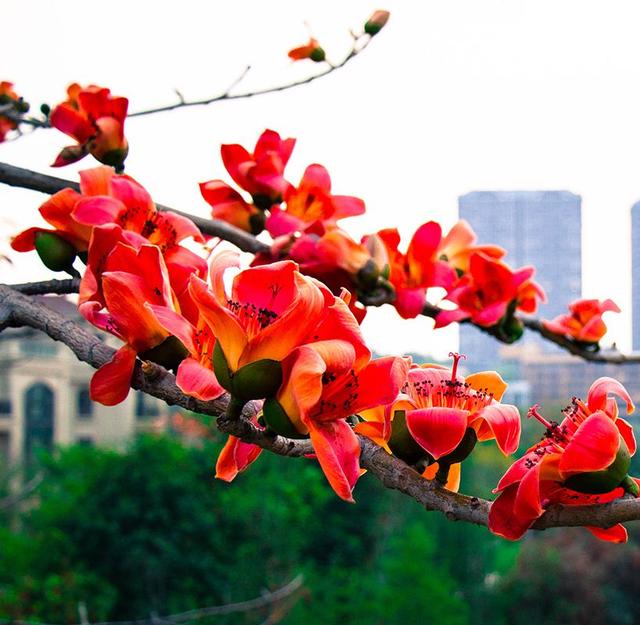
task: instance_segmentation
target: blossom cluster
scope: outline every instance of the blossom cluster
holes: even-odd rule
[[[353,196],[334,194],[328,170],[317,162],[307,166],[297,186],[284,177],[296,141],[266,129],[251,152],[236,143],[221,146],[222,162],[237,188],[217,178],[199,186],[213,216],[254,235],[266,230],[271,238],[270,252],[256,255],[251,267],[240,269],[240,255],[225,249],[208,257],[207,239],[188,217],[157,209],[148,191],[132,177],[119,173],[129,148],[123,129],[129,102],[102,87],[73,85],[68,88],[68,99],[53,109],[50,123],[78,141],[61,152],[53,166],[65,165],[90,153],[104,165],[80,172],[80,190],[60,190],[39,208],[50,228],[32,226],[12,239],[15,251],[36,251],[47,268],[81,277],[78,308],[87,321],[122,341],[114,356],[95,373],[90,388],[92,399],[110,406],[126,400],[136,366],[150,361],[174,372],[177,386],[187,395],[207,402],[228,393],[227,419],[241,419],[245,404],[256,400],[261,408],[252,418],[255,428],[293,439],[308,439],[321,468],[338,497],[351,502],[360,469],[361,436],[371,440],[440,486],[458,490],[462,465],[478,444],[492,440],[506,457],[517,452],[522,422],[518,408],[502,401],[508,384],[494,371],[462,375],[459,354],[452,353],[452,366],[415,364],[402,355],[373,358],[360,329],[366,305],[380,298],[394,305],[402,318],[417,317],[426,305],[428,289],[439,287],[449,305],[435,315],[435,328],[464,320],[493,331],[506,342],[519,339],[523,326],[516,312],[533,313],[545,295],[530,266],[512,270],[504,260],[506,251],[495,245],[479,245],[469,224],[460,220],[446,234],[435,220],[420,225],[403,252],[399,231],[389,227],[355,241],[337,222],[365,213],[365,201]],[[534,406],[528,413],[545,425],[544,437],[511,466],[497,486],[489,521],[491,531],[510,539],[520,538],[552,504],[588,505],[638,493],[638,483],[627,474],[636,446],[631,425],[618,415],[617,396],[631,413],[634,403],[620,382],[602,377],[592,384],[585,402],[574,397],[561,423],[546,420]],[[612,301],[584,300],[571,303],[569,313],[544,323],[547,330],[584,344],[596,345],[606,331],[601,314],[619,309]],[[229,482],[258,458],[261,448],[231,435],[217,461],[216,476]],[[625,541],[624,527],[589,528],[599,539]],[[0,83],[0,97],[18,101],[9,83]],[[383,27],[387,16],[375,16],[369,35]]]

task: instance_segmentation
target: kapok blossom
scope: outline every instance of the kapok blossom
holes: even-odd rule
[[[52,166],[59,167],[78,161],[89,153],[102,163],[120,170],[128,153],[128,144],[124,134],[124,124],[128,107],[128,98],[112,96],[109,89],[93,85],[83,88],[74,82],[67,89],[68,99],[54,108],[50,116],[51,125],[76,140],[78,145],[66,147],[59,154]]]
[[[6,108],[6,113],[24,113],[28,111],[29,106],[13,89],[13,83],[4,81],[0,82],[0,143],[4,142],[8,133],[18,127],[18,122],[6,115],[2,115],[2,111]]]
[[[221,180],[212,180],[200,184],[200,190],[204,199],[212,208],[211,216],[215,219],[219,219],[245,231],[257,235],[264,229],[265,218],[264,213],[253,204],[246,202],[239,192]]]
[[[587,402],[574,397],[570,406],[563,411],[565,417],[561,423],[546,420],[538,411],[538,405],[531,408],[529,415],[542,423],[546,429],[544,437],[509,468],[493,492],[501,492],[491,507],[489,517],[489,528],[495,533],[511,540],[520,539],[551,504],[574,505],[589,505],[607,502],[623,496],[626,491],[638,496],[637,480],[629,477],[630,456],[635,453],[636,444],[631,424],[618,416],[617,397],[626,403],[627,413],[633,412],[634,405],[626,389],[615,379],[603,377],[595,381],[588,391]],[[586,527],[599,539],[616,542],[626,542],[627,536],[625,528],[618,524],[610,528]]]
[[[210,269],[211,290],[204,281],[194,276],[190,283],[189,291],[204,320],[217,340],[214,364],[218,380],[232,395],[248,400],[268,396],[271,387],[276,391],[279,385],[280,363],[321,321],[334,298],[326,288],[322,288],[313,280],[302,275],[293,261],[284,261],[247,269],[235,276],[230,294],[226,293],[223,278],[226,269],[239,266],[238,254],[231,252],[222,252],[213,259]]]
[[[594,299],[580,299],[569,304],[569,314],[560,315],[550,321],[542,320],[545,328],[557,334],[569,336],[580,342],[597,343],[606,334],[607,328],[602,318],[603,312],[621,312],[618,306],[610,299],[602,301]]]
[[[107,405],[114,405],[123,401],[128,395],[132,375],[137,357],[158,362],[169,368],[174,368],[186,354],[184,342],[172,341],[159,348],[172,334],[159,322],[149,305],[167,307],[178,312],[169,281],[168,272],[159,248],[151,245],[143,245],[138,249],[119,243],[108,257],[106,267],[101,276],[103,301],[87,301],[79,305],[79,312],[93,325],[114,335],[126,343],[116,353],[111,361],[103,365],[94,375],[90,384],[91,399]]]
[[[364,33],[374,36],[379,33],[386,24],[390,16],[389,11],[383,10],[376,10],[367,20],[364,26]]]
[[[352,490],[361,472],[359,464],[360,447],[357,437],[345,419],[355,413],[389,401],[396,396],[406,376],[408,364],[405,359],[393,357],[372,360],[356,321],[348,309],[348,302],[336,297],[319,326],[313,329],[302,345],[296,347],[282,363],[282,382],[274,397],[267,397],[263,409],[263,418],[267,426],[276,433],[295,438],[309,437],[320,465],[334,491],[344,500],[353,501]],[[217,465],[217,476],[229,480],[256,458],[259,452],[231,437]],[[342,296],[348,301],[348,294]]]
[[[331,194],[331,180],[326,168],[318,164],[312,164],[306,168],[298,187],[290,187],[284,195],[285,208],[272,207],[266,226],[272,237],[276,237],[298,231],[302,232],[309,227],[316,225],[316,229],[324,230],[336,225],[337,220],[347,217],[360,215],[365,212],[365,205],[364,201],[356,197]]]
[[[291,185],[283,178],[284,170],[295,145],[295,139],[282,139],[277,132],[267,129],[261,134],[252,153],[248,152],[245,148],[237,144],[226,144],[221,146],[221,156],[225,167],[235,182],[244,190],[251,194],[255,205],[260,209],[265,210],[282,201],[284,195]]]
[[[289,58],[295,61],[309,59],[315,62],[321,62],[325,60],[326,56],[324,49],[323,49],[315,38],[311,37],[308,43],[290,50],[288,53]]]
[[[396,228],[379,231],[375,236],[385,247],[389,265],[389,281],[395,289],[396,297],[393,304],[402,318],[413,318],[420,314],[426,302],[427,289],[436,286],[449,288],[456,277],[452,268],[445,262],[437,258],[442,239],[442,230],[438,223],[431,221],[420,226],[414,234],[405,253],[399,252],[400,236]],[[362,240],[366,244],[367,236]]]
[[[518,447],[521,429],[520,414],[515,406],[499,402],[508,386],[498,373],[492,371],[476,373],[465,377],[458,373],[458,365],[461,355],[452,353],[454,363],[452,368],[429,364],[410,368],[401,393],[391,404],[380,409],[363,413],[364,422],[355,429],[412,464],[421,460],[429,464],[423,475],[431,480],[440,468],[448,472],[447,488],[458,490],[460,475],[460,464],[472,450],[477,441],[495,440],[504,455],[512,454]]]
[[[444,327],[452,322],[470,319],[473,323],[485,327],[490,327],[501,321],[510,307],[528,313],[535,312],[538,300],[546,301],[544,291],[532,278],[535,271],[533,267],[524,267],[515,271],[503,262],[476,251],[469,258],[469,269],[448,291],[445,299],[458,305],[456,310],[441,310],[435,320],[435,328]]]

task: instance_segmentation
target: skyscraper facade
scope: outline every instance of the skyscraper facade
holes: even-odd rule
[[[535,279],[545,290],[549,302],[540,306],[537,314],[539,318],[550,319],[566,311],[568,303],[581,296],[581,197],[567,191],[482,191],[469,193],[459,198],[459,213],[461,218],[469,222],[478,236],[478,243],[500,245],[507,250],[506,261],[513,269],[532,264],[536,270]],[[509,365],[500,359],[501,344],[472,325],[462,324],[460,330],[460,350],[469,356],[469,365],[473,370],[500,368],[511,377],[517,377],[517,371],[509,372]],[[519,344],[537,342],[544,351],[559,349],[528,331]]]

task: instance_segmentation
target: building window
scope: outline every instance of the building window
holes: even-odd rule
[[[8,375],[5,373],[0,373],[0,416],[6,415],[10,415],[12,411],[12,405],[10,397],[10,392]]]
[[[48,386],[42,383],[36,383],[26,390],[24,399],[25,419],[24,456],[27,461],[32,460],[35,448],[43,448],[50,449],[53,444],[54,420],[54,393]]]
[[[92,437],[88,436],[82,436],[77,438],[77,444],[84,447],[93,447],[94,445],[94,441]]]
[[[90,397],[89,387],[85,386],[78,389],[76,393],[77,415],[80,418],[91,418],[93,415],[93,409],[94,405]]]
[[[157,399],[144,393],[138,392],[136,394],[136,403],[135,414],[137,418],[142,419],[159,416],[160,411],[159,408],[159,403]]]

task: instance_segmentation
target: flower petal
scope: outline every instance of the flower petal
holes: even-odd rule
[[[467,376],[466,381],[475,391],[482,391],[493,396],[494,400],[499,401],[501,400],[508,386],[499,373],[492,371],[487,371],[483,372],[478,372]]]
[[[225,391],[219,383],[213,371],[202,364],[195,358],[189,357],[182,361],[178,367],[176,379],[176,385],[186,394],[195,397],[200,400],[207,401],[215,399],[221,396]]]
[[[136,359],[136,351],[126,344],[117,351],[111,361],[105,364],[94,374],[90,383],[90,393],[91,399],[105,405],[116,405],[125,400],[129,392],[131,381]]]
[[[584,526],[597,538],[604,541],[618,543],[626,543],[628,539],[628,535],[626,530],[623,525],[618,524],[608,528],[600,528],[592,526]]]
[[[230,435],[217,460],[215,477],[224,481],[230,482],[236,477],[239,472],[244,471],[251,464],[255,461],[262,451],[262,449],[256,445],[244,442],[236,437]]]
[[[472,425],[478,421],[484,421],[489,427],[492,434],[491,438],[495,438],[497,444],[504,455],[509,455],[514,453],[517,449],[519,445],[521,430],[521,423],[520,414],[518,410],[515,406],[507,404],[501,404],[496,402],[488,405],[478,412],[473,420]],[[479,437],[479,440],[489,440],[489,438]]]
[[[609,395],[614,395],[626,402],[627,412],[629,414],[635,410],[633,402],[629,394],[623,385],[615,379],[608,377],[601,377],[592,384],[589,390],[587,400],[588,406],[591,411],[602,410],[606,410],[606,400]]]
[[[338,420],[320,424],[315,424],[310,429],[310,438],[319,463],[330,484],[339,497],[348,502],[354,502],[352,491],[361,473],[359,464],[360,446],[356,435],[344,420]]]
[[[454,450],[462,440],[467,429],[469,412],[465,410],[443,407],[433,407],[407,411],[406,416],[406,423],[409,430],[416,442],[436,459],[446,455]]]
[[[620,433],[612,419],[605,412],[599,411],[589,416],[586,420],[582,422],[568,443],[561,457],[559,468],[563,475],[568,476],[582,472],[600,471],[606,468],[614,461],[620,445]]]

